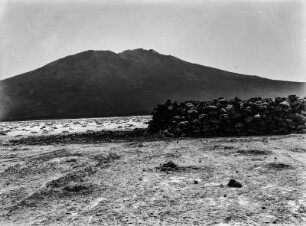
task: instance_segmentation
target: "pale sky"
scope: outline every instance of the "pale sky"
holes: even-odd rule
[[[274,79],[298,81],[306,81],[306,1],[302,0],[0,0],[0,79],[6,78],[35,69],[57,59],[86,50],[110,50],[116,52],[138,48],[153,49],[161,53],[175,56],[187,61],[234,72],[260,76]]]

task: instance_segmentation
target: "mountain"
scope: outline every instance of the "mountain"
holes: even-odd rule
[[[153,50],[135,49],[122,52],[117,54],[110,51],[86,51],[57,60],[35,70],[0,81],[0,121],[19,120],[65,118],[94,117],[149,114],[155,105],[169,99],[181,101],[191,99],[196,100],[200,99],[204,100],[216,98],[221,96],[229,98],[236,96],[243,98],[248,98],[254,96],[270,97],[285,96],[290,94],[305,95],[305,83],[272,80],[256,76],[243,75],[187,62],[172,56],[161,54]]]

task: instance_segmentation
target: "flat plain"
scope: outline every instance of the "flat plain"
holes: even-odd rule
[[[277,136],[267,136],[163,139],[159,138],[149,139],[145,137],[137,139],[115,140],[95,140],[84,138],[81,143],[71,139],[60,142],[53,136],[64,136],[68,133],[82,133],[89,134],[99,130],[131,130],[135,128],[144,128],[149,117],[136,117],[132,119],[90,119],[68,124],[65,120],[53,122],[42,120],[36,130],[34,126],[37,121],[1,124],[3,133],[0,137],[0,225],[180,225],[306,225],[306,134],[296,134]],[[95,120],[104,122],[108,126],[112,120],[114,124],[120,120],[124,124],[117,123],[117,127],[104,127],[98,123],[94,125]],[[227,187],[230,178],[242,184],[241,188]],[[175,167],[161,167],[167,162],[173,162]],[[40,141],[41,137],[51,142],[34,142],[36,138]],[[72,125],[78,125],[82,130],[75,129]],[[56,128],[65,128],[55,133]],[[48,131],[53,128],[54,135]]]

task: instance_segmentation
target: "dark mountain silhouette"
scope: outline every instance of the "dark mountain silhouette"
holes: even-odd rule
[[[196,100],[200,99],[204,100],[216,98],[222,96],[228,98],[234,97],[247,98],[254,96],[271,97],[293,94],[305,95],[305,83],[272,80],[254,76],[249,76],[230,72],[186,62],[170,55],[162,55],[153,50],[136,49],[128,50],[118,54],[108,51],[87,51],[63,58],[48,64],[38,69],[0,81],[0,104],[1,120],[17,120],[88,117],[134,115],[146,114],[150,113],[155,105],[169,99],[181,101],[191,99]]]

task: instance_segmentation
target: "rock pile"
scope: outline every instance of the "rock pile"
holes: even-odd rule
[[[306,132],[306,97],[299,97],[295,95],[289,95],[288,98],[277,97],[274,99],[257,97],[246,100],[242,100],[238,98],[230,99],[221,98],[208,101],[188,101],[180,103],[167,100],[165,104],[158,104],[153,111],[153,118],[149,124],[149,131],[153,133],[162,133],[166,136],[172,137],[189,136],[205,137],[214,136],[251,135],[279,134],[300,133]]]

